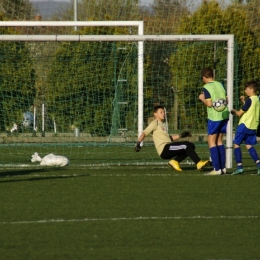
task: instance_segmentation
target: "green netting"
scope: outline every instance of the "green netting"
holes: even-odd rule
[[[0,163],[14,165],[29,164],[31,154],[37,151],[43,155],[49,153],[59,153],[71,158],[75,165],[110,164],[120,165],[131,164],[162,163],[152,145],[151,137],[147,138],[145,144],[146,148],[137,154],[132,151],[137,138],[138,104],[138,48],[135,42],[0,42],[0,124],[2,152]],[[259,70],[259,58],[258,1],[235,1],[221,4],[216,1],[204,1],[200,5],[195,1],[170,1],[156,0],[150,5],[135,1],[112,0],[100,1],[78,1],[78,20],[143,20],[145,34],[235,34],[234,107],[239,108],[239,97],[243,92],[243,86],[246,81],[253,79],[258,80]],[[190,140],[196,142],[197,146],[206,146],[206,109],[198,99],[203,85],[200,76],[200,70],[204,67],[209,66],[214,68],[216,79],[226,85],[227,55],[226,42],[144,42],[144,128],[152,118],[152,107],[159,104],[166,107],[169,130],[173,134],[188,129],[192,131],[193,136]],[[0,20],[74,20],[73,1],[64,3],[47,17],[46,10],[41,12],[45,2],[15,1],[2,1],[0,5]],[[107,27],[66,28],[60,27],[17,27],[10,28],[0,27],[0,34],[86,34],[90,35],[123,34],[137,34],[137,28]],[[208,158],[207,149],[201,149],[201,157]],[[15,123],[19,129],[14,130]]]

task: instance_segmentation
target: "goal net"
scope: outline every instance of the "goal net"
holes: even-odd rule
[[[2,61],[0,83],[1,95],[0,108],[1,112],[0,125],[2,138],[0,163],[4,166],[31,166],[30,157],[35,151],[43,156],[50,153],[60,154],[69,158],[71,165],[80,166],[143,165],[165,165],[165,161],[160,159],[157,154],[150,136],[145,139],[144,146],[140,153],[134,153],[134,147],[138,136],[153,118],[153,106],[158,105],[165,106],[169,131],[172,135],[189,129],[193,135],[189,140],[196,143],[199,155],[206,160],[209,156],[206,140],[206,110],[198,98],[203,86],[200,75],[201,68],[214,66],[216,80],[221,81],[227,89],[231,102],[233,95],[233,35],[174,35],[143,35],[142,22],[130,22],[125,24],[121,21],[108,26],[108,22],[100,23],[69,23],[53,22],[2,22],[0,40]],[[230,122],[227,138],[227,154],[231,151],[232,122]],[[59,34],[61,25],[65,34]],[[38,29],[40,34],[34,35]]]

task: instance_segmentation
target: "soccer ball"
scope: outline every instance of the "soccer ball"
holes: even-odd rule
[[[222,98],[218,99],[213,102],[213,109],[216,111],[220,112],[224,110],[226,108],[227,104],[226,100]]]

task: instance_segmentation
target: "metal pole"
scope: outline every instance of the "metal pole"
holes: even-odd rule
[[[58,41],[100,41],[138,41],[139,47],[140,45],[139,52],[139,56],[140,60],[143,60],[143,41],[202,41],[229,41],[228,36],[224,37],[219,36],[219,38],[215,35],[211,39],[209,35],[205,36],[191,35],[191,37],[185,37],[178,35],[9,35],[5,35],[0,35],[0,41]],[[1,21],[0,26],[1,28]]]
[[[228,105],[230,112],[233,107],[233,80],[234,62],[233,64],[234,56],[234,35],[231,35],[230,38],[227,43],[228,44],[227,49],[227,87]],[[233,144],[232,145],[233,137],[233,117],[234,116],[230,115],[229,120],[228,127],[227,125],[226,144],[226,167],[228,168],[232,168]]]
[[[142,25],[143,27],[143,21],[76,21],[78,22],[70,21],[0,21],[0,27],[17,27],[15,26],[24,27],[28,27],[33,26],[31,27],[48,26],[53,26],[57,27],[62,26],[138,26]]]
[[[138,136],[140,136],[143,131],[144,114],[143,111],[144,104],[143,89],[143,72],[144,66],[143,68],[144,52],[144,43],[141,39],[141,41],[138,41]],[[143,23],[138,26],[138,35],[143,37],[144,31]]]
[[[77,7],[78,5],[77,0],[74,0],[74,21],[77,22]],[[75,25],[74,30],[77,31],[77,26],[76,27]]]
[[[45,107],[43,102],[42,107],[42,137],[45,137]]]

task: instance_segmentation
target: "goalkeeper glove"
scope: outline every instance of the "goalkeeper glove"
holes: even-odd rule
[[[138,142],[137,142],[135,146],[135,151],[138,152],[141,150],[141,145],[140,144],[142,143]]]
[[[181,137],[179,138],[191,137],[192,136],[190,131],[186,131],[182,132],[179,136]]]

